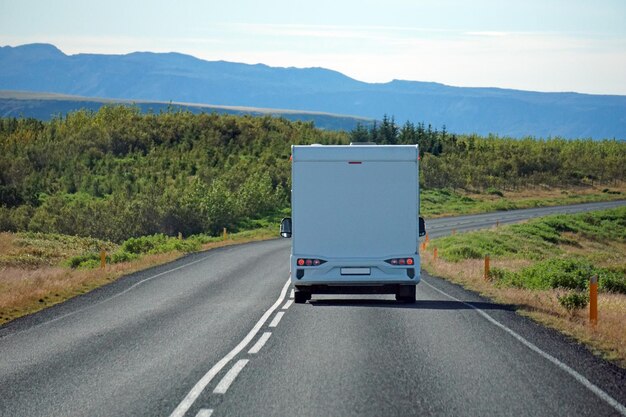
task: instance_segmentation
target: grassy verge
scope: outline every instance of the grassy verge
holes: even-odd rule
[[[483,194],[463,192],[446,189],[421,190],[421,205],[420,209],[421,215],[427,218],[483,213],[488,212],[529,208],[607,201],[626,199],[626,184],[621,183],[610,188],[602,187],[587,187],[575,189],[552,189],[544,188],[511,192],[494,189],[489,189]]]
[[[572,215],[558,215],[530,221],[526,223],[450,236],[432,240],[422,256],[423,267],[430,273],[451,280],[500,302],[516,305],[521,313],[561,331],[587,344],[593,351],[626,367],[626,332],[624,328],[626,321],[626,207],[610,210]],[[596,326],[589,325],[587,308],[589,279],[593,275],[599,276],[599,320]],[[491,255],[491,272],[488,280],[484,279],[484,255]],[[438,259],[434,259],[432,250],[438,248]]]
[[[273,218],[255,222],[256,228],[228,235],[226,239],[222,237],[192,236],[182,240],[162,235],[146,236],[127,240],[120,245],[95,239],[53,234],[29,233],[0,233],[0,325],[22,316],[33,313],[111,282],[127,274],[172,261],[187,253],[241,243],[267,239],[277,237],[278,226]],[[99,250],[103,247],[107,253],[107,265],[105,269],[100,269]]]

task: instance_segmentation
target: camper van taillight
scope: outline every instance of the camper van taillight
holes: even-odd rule
[[[298,259],[297,260],[297,265],[300,266],[318,266],[326,262],[326,261],[318,259],[310,259],[300,258]]]
[[[392,258],[394,259],[389,259],[384,261],[392,265],[414,265],[414,259],[412,258]]]

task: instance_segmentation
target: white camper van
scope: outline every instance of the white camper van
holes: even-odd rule
[[[290,265],[291,279],[295,287],[295,303],[305,303],[314,294],[359,294],[364,293],[395,294],[398,301],[415,302],[415,288],[420,279],[419,236],[425,234],[423,219],[419,216],[418,146],[368,145],[332,146],[312,145],[308,146],[292,146],[292,218],[285,218],[281,223],[281,236],[293,238]]]

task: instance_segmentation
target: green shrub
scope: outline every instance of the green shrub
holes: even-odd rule
[[[100,259],[100,255],[97,253],[87,253],[71,257],[66,263],[67,266],[74,269],[83,267],[83,264],[88,264],[92,261],[95,261],[99,266]]]
[[[587,306],[589,299],[588,294],[583,292],[570,292],[565,295],[558,297],[559,304],[569,311],[569,312],[573,312],[575,310],[584,308]]]
[[[599,277],[599,289],[604,291],[617,293],[626,294],[626,274],[615,271],[604,271],[604,273],[601,273]]]
[[[139,255],[131,253],[128,252],[122,249],[120,249],[111,256],[111,262],[114,263],[118,263],[131,261],[138,258],[140,256]]]
[[[514,280],[516,274],[514,272],[501,268],[495,267],[490,268],[490,278],[497,286],[508,285]]]
[[[122,243],[120,250],[134,255],[163,253],[173,251],[190,252],[199,250],[200,246],[200,241],[196,240],[180,240],[176,238],[166,236],[163,234],[157,234],[150,236],[144,236],[136,238],[131,238]]]
[[[161,247],[166,243],[168,238],[163,234],[157,234],[150,236],[145,236],[134,238],[130,238],[123,242],[121,246],[121,250],[129,253],[138,255],[141,254],[149,253],[154,250]]]
[[[100,267],[100,260],[98,259],[90,259],[81,263],[78,267],[78,269],[94,269]]]
[[[590,278],[594,275],[598,276],[599,288],[602,291],[626,294],[626,277],[623,272],[594,267],[589,260],[577,258],[566,258],[562,259],[552,258],[535,264],[516,272],[500,270],[493,268],[491,274],[500,285],[531,289],[547,289],[562,288],[582,291],[588,288]]]
[[[588,260],[577,258],[552,258],[537,263],[529,267],[523,269],[518,273],[519,277],[515,277],[513,285],[533,289],[539,289],[562,288],[579,290],[583,290],[587,288],[589,279],[595,270],[592,264]]]

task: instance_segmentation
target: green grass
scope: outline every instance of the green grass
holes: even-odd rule
[[[112,264],[131,261],[148,254],[160,254],[174,251],[187,253],[201,250],[207,244],[223,242],[223,235],[215,236],[204,234],[189,236],[182,239],[161,234],[131,238],[118,245],[112,242],[86,237],[81,237],[51,233],[18,232],[14,234],[3,234],[5,241],[0,241],[0,267],[11,267],[31,269],[48,266],[59,266],[74,269],[92,269],[100,266],[100,250],[105,249],[107,263]],[[278,236],[280,218],[290,216],[289,208],[270,214],[263,218],[243,221],[238,226],[238,231],[234,233],[228,230],[228,241],[245,241]]]
[[[601,290],[626,293],[626,266],[623,255],[608,266],[600,267],[596,265],[599,253],[572,254],[566,249],[580,247],[579,238],[605,245],[611,242],[626,243],[626,207],[616,209],[570,215],[556,215],[530,221],[526,223],[508,226],[497,229],[478,231],[436,239],[439,256],[444,260],[456,262],[466,259],[481,259],[488,255],[496,259],[525,259],[535,261],[535,263],[518,271],[494,268],[491,272],[491,278],[495,280],[497,285],[531,289],[563,288],[581,290],[587,288],[589,278],[593,275],[599,276],[599,286]]]
[[[481,259],[488,255],[492,257],[539,260],[552,255],[557,255],[563,252],[557,246],[537,235],[530,235],[525,228],[517,230],[510,226],[491,231],[487,230],[470,232],[436,239],[439,256],[448,261],[456,262],[466,259]],[[551,236],[546,236],[551,240]]]
[[[510,196],[495,188],[488,188],[484,194],[476,194],[468,195],[448,189],[422,189],[420,193],[420,214],[426,218],[471,214],[540,207],[607,201],[626,198],[620,191],[612,191],[608,189],[592,193],[579,193],[564,191],[558,196],[516,197],[514,194]]]
[[[420,192],[420,213],[425,217],[431,217],[439,215],[444,215],[452,213],[467,213],[473,210],[475,206],[479,203],[478,201],[448,189],[422,189]]]
[[[491,272],[491,278],[495,280],[496,285],[530,289],[542,290],[559,288],[575,290],[587,290],[589,286],[589,278],[594,275],[598,277],[599,286],[600,290],[626,294],[626,277],[620,271],[609,268],[599,268],[587,259],[578,257],[567,257],[563,258],[550,258],[536,263],[519,271],[510,271],[494,268]]]
[[[205,234],[199,234],[180,239],[162,234],[153,235],[127,239],[107,256],[107,263],[117,263],[130,261],[147,254],[158,254],[176,251],[186,253],[198,251],[206,244],[224,241],[223,235],[217,236],[212,236]],[[227,233],[227,239],[234,241],[254,240],[260,238],[266,238],[278,234],[280,218],[290,216],[290,209],[285,209],[277,212],[272,213],[261,219],[246,219],[237,226],[240,231],[233,233]],[[100,266],[99,246],[93,246],[89,249],[67,260],[64,265],[74,268],[90,269]]]

